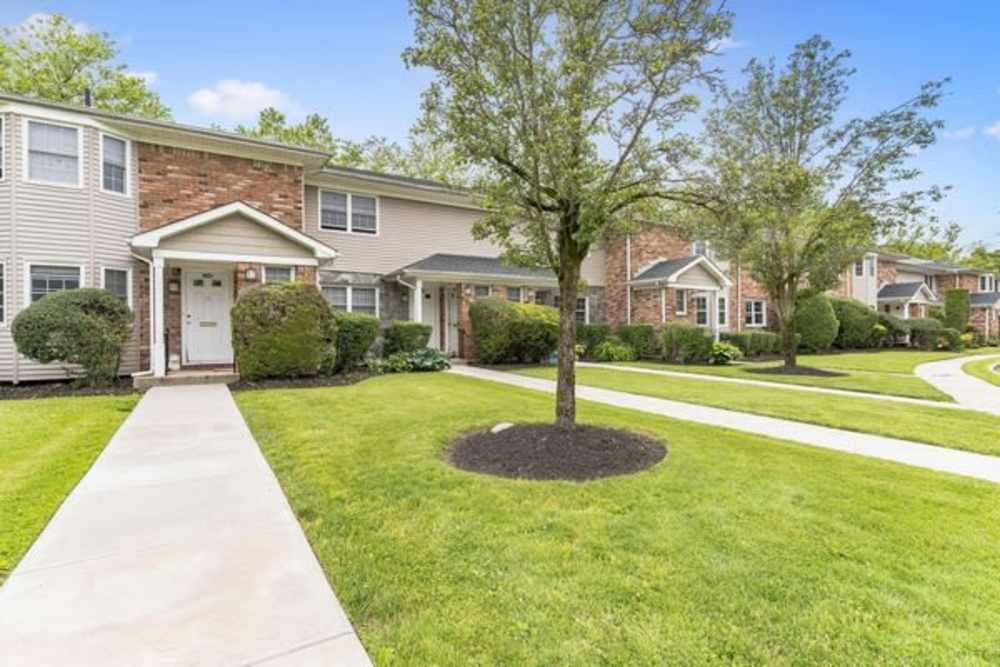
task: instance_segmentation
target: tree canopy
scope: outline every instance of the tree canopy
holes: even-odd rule
[[[780,70],[773,61],[751,60],[744,70],[745,82],[739,89],[722,91],[719,105],[708,114],[702,144],[706,150],[703,170],[697,173],[697,200],[685,221],[691,234],[710,239],[723,256],[745,263],[772,300],[783,335],[786,366],[795,365],[794,314],[800,290],[823,291],[834,286],[843,270],[881,237],[922,222],[936,222],[930,205],[942,198],[943,190],[938,187],[912,188],[921,171],[909,165],[914,154],[932,144],[941,123],[924,115],[939,103],[945,81],[925,82],[913,96],[894,107],[871,116],[844,119],[843,109],[854,70],[848,65],[849,51],[835,51],[830,42],[817,35],[797,45]]]
[[[487,214],[476,226],[475,234],[498,241],[512,261],[551,267],[558,276],[561,297],[557,424],[570,427],[575,421],[574,375],[575,307],[581,264],[594,242],[637,217],[652,217],[664,202],[685,198],[675,185],[693,145],[676,131],[677,124],[699,106],[694,89],[715,84],[717,72],[703,64],[728,33],[731,17],[708,0],[410,0],[415,26],[414,44],[403,53],[408,66],[431,68],[435,78],[424,94],[424,127],[475,169]]]
[[[82,32],[61,14],[39,16],[27,25],[0,30],[0,91],[79,105],[84,103],[86,89],[91,90],[93,106],[104,110],[161,119],[170,117],[169,109],[161,102],[158,95],[149,89],[144,78],[128,72],[125,64],[113,64],[118,52],[116,44],[106,33]]]

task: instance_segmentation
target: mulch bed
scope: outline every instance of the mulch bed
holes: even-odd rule
[[[446,454],[447,461],[463,470],[517,479],[584,481],[639,472],[656,464],[666,456],[666,447],[656,439],[626,431],[590,426],[578,426],[572,429],[561,429],[552,424],[523,424],[510,427],[497,433],[489,431],[467,434],[458,438]]]
[[[117,382],[109,386],[93,387],[79,387],[72,380],[58,381],[25,382],[16,385],[12,384],[0,384],[0,400],[36,399],[41,398],[119,395],[133,394],[132,378],[128,378],[119,378]]]
[[[747,369],[748,373],[768,375],[805,376],[816,377],[845,377],[849,375],[848,373],[836,372],[808,366],[797,366],[789,368],[782,366],[776,366],[776,367]]]
[[[284,388],[306,388],[344,386],[355,384],[371,376],[367,370],[360,370],[331,376],[317,376],[294,378],[285,378],[267,379],[255,381],[241,380],[228,386],[235,391],[241,391]]]

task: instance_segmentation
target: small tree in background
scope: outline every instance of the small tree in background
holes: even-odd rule
[[[945,327],[956,330],[960,333],[964,331],[969,322],[970,308],[970,296],[968,290],[962,289],[950,289],[945,292],[944,307],[944,316],[943,323]]]
[[[118,53],[117,45],[107,34],[82,31],[61,14],[39,15],[28,24],[0,31],[0,91],[19,95],[34,96],[54,101],[82,105],[88,88],[91,92],[93,106],[103,110],[161,119],[170,117],[169,110],[149,88],[144,77],[128,72],[124,64],[112,64]]]
[[[878,239],[919,220],[934,220],[926,205],[941,198],[940,188],[905,189],[922,174],[908,164],[914,153],[931,145],[941,124],[922,115],[940,103],[944,81],[927,83],[912,97],[893,108],[870,117],[840,121],[853,70],[847,66],[849,51],[835,52],[828,41],[816,36],[796,46],[780,72],[774,64],[751,60],[744,70],[747,80],[743,88],[723,94],[722,104],[708,115],[704,139],[707,155],[695,207],[685,223],[694,237],[710,238],[722,255],[749,263],[752,275],[768,295],[776,311],[786,368],[796,366],[795,313],[798,294],[804,287],[819,292],[835,287],[843,270]]]
[[[432,68],[436,78],[424,95],[424,128],[479,173],[484,207],[489,212],[475,227],[476,236],[500,243],[511,262],[552,268],[557,277],[561,299],[556,424],[562,428],[575,426],[575,303],[581,279],[581,265],[594,242],[633,217],[660,219],[659,202],[686,199],[676,188],[680,167],[690,153],[691,143],[668,135],[698,104],[691,90],[700,84],[714,84],[715,73],[702,65],[729,30],[730,16],[709,0],[667,0],[637,3],[630,0],[410,0],[415,26],[415,43],[403,53],[407,65]]]

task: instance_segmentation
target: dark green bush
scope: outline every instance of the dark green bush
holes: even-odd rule
[[[839,325],[829,298],[823,294],[816,294],[800,300],[797,304],[794,320],[795,331],[801,336],[801,346],[809,351],[816,352],[828,349],[837,336]]]
[[[232,334],[234,351],[240,374],[250,380],[271,377],[290,377],[314,375],[335,364],[337,327],[328,303],[314,285],[297,282],[264,285],[243,292],[232,310]]]
[[[935,306],[931,306],[928,310],[928,317],[935,319],[944,324],[945,320],[945,310],[943,307]]]
[[[450,367],[450,362],[443,354],[433,348],[424,348],[407,352],[396,352],[381,359],[370,359],[367,363],[368,370],[374,374],[441,371]]]
[[[939,335],[943,327],[939,320],[931,318],[913,318],[915,319],[902,320],[905,324],[910,335],[910,344],[921,349],[930,350],[936,349],[939,343]]]
[[[710,355],[710,362],[714,365],[727,365],[737,360],[743,356],[742,351],[736,346],[727,342],[720,341],[713,343]]]
[[[964,331],[969,322],[970,308],[970,299],[969,292],[964,289],[948,289],[944,296],[944,318],[943,323],[946,328],[954,329],[959,332]]]
[[[34,303],[19,313],[12,323],[13,338],[19,353],[41,363],[59,362],[71,365],[79,365],[82,370],[81,383],[91,385],[110,383],[117,377],[123,347],[130,337],[133,315],[125,303],[118,297],[103,289],[84,288],[53,293]]]
[[[632,324],[630,325],[621,325],[618,330],[618,336],[624,344],[632,348],[637,358],[641,359],[656,356],[657,350],[655,326],[648,324]]]
[[[395,321],[384,331],[384,339],[383,356],[388,356],[397,352],[411,352],[426,348],[432,332],[432,326],[418,322],[408,321]]]
[[[750,352],[749,356],[755,357],[764,354],[777,354],[781,352],[781,338],[778,334],[767,331],[752,331],[749,335],[749,348]]]
[[[610,336],[610,327],[605,324],[577,324],[576,335],[576,340],[578,344],[583,345],[584,349],[583,356],[589,358],[593,357],[595,349]]]
[[[871,340],[873,327],[878,320],[878,314],[859,301],[853,299],[836,298],[830,300],[836,317],[840,325],[833,345],[841,349],[858,349],[868,347],[872,344]]]
[[[744,332],[722,332],[720,335],[720,341],[729,343],[739,349],[743,356],[750,356],[750,333]]]
[[[337,325],[337,356],[335,370],[339,372],[349,371],[362,364],[367,354],[375,342],[379,332],[379,320],[374,316],[358,313],[350,313],[342,311],[334,311],[334,315]]]
[[[473,342],[480,361],[487,364],[510,362],[537,363],[547,358],[556,350],[559,331],[559,314],[554,308],[531,304],[513,304],[498,298],[491,297],[475,301],[470,307],[470,316]]]
[[[635,352],[631,347],[617,339],[612,338],[602,342],[595,348],[594,359],[600,362],[621,362],[636,360]]]
[[[946,327],[939,330],[938,343],[938,347],[952,351],[961,351],[964,347],[964,343],[961,332],[954,328]]]
[[[911,328],[906,323],[907,321],[885,313],[878,314],[878,323],[886,329],[886,334],[882,339],[883,346],[891,346],[904,344]]]
[[[712,337],[705,329],[683,322],[671,322],[663,327],[662,341],[663,357],[666,361],[673,363],[705,363],[709,360],[714,342]]]

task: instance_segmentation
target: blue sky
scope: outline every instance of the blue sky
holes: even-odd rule
[[[376,133],[401,141],[419,113],[419,94],[430,78],[426,72],[405,70],[399,55],[411,38],[411,24],[405,0],[366,2],[242,1],[106,2],[99,0],[41,1],[7,0],[0,4],[0,25],[16,25],[32,14],[61,12],[90,29],[109,32],[120,44],[122,60],[134,71],[149,73],[153,86],[180,121],[228,126],[252,120],[258,108],[272,103],[296,118],[314,110],[328,117],[336,134],[357,139]],[[733,0],[729,5],[736,15],[731,46],[719,61],[733,76],[750,56],[783,58],[795,43],[817,32],[831,39],[837,47],[851,49],[857,69],[847,112],[871,114],[899,102],[915,91],[922,81],[948,76],[954,80],[938,115],[948,125],[938,144],[916,158],[929,183],[954,186],[940,210],[942,218],[964,226],[963,243],[983,240],[1000,247],[1000,48],[996,48],[996,26],[1000,24],[1000,3],[990,0],[965,0],[951,4],[921,0],[809,2],[798,0]]]

